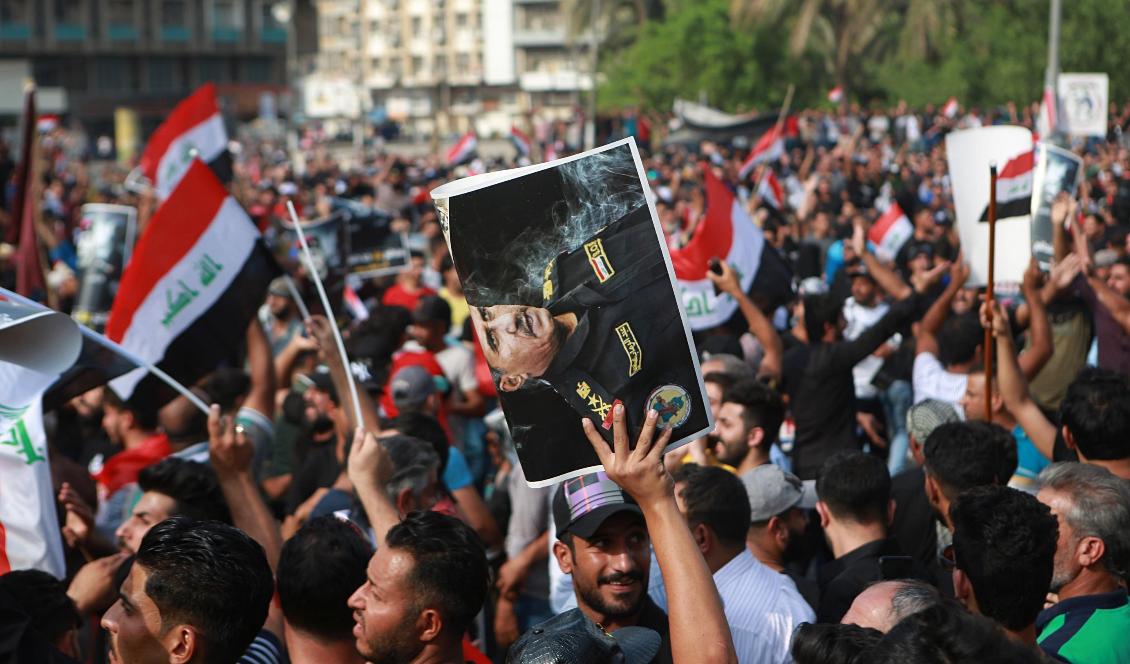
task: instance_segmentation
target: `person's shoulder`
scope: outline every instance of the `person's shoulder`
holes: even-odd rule
[[[282,664],[285,660],[283,656],[283,649],[278,637],[266,630],[262,630],[254,639],[244,654],[239,660],[239,664]]]

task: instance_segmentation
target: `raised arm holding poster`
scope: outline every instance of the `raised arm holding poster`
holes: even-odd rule
[[[611,443],[611,410],[616,401],[623,402],[633,441],[650,409],[658,410],[660,426],[673,427],[672,448],[708,432],[712,421],[686,316],[679,305],[674,275],[656,215],[645,194],[647,185],[634,140],[626,139],[593,151],[541,165],[471,177],[441,186],[432,192],[449,247],[469,304],[475,331],[491,369],[522,466],[530,485],[541,486],[599,468],[599,462],[581,427],[581,418],[589,418]]]

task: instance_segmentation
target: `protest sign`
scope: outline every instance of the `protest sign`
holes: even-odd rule
[[[407,268],[410,262],[410,255],[407,239],[403,233],[394,233],[391,229],[392,217],[360,202],[342,198],[331,198],[332,214],[340,216],[344,224],[347,243],[347,272],[361,278],[377,277],[400,272]]]
[[[946,136],[946,149],[958,230],[965,259],[972,269],[968,286],[986,286],[989,250],[988,225],[985,221],[990,189],[990,164],[996,164],[998,175],[996,238],[997,247],[995,281],[1020,283],[1030,257],[1028,249],[1031,243],[1032,135],[1028,129],[1014,126],[994,126],[953,132]]]
[[[1069,135],[1106,137],[1108,125],[1107,121],[1109,92],[1109,76],[1105,73],[1063,73],[1058,76],[1059,126],[1060,130]]]
[[[632,441],[636,439],[649,409],[658,411],[660,427],[673,428],[672,449],[708,431],[713,425],[687,320],[679,304],[673,271],[654,208],[649,204],[643,168],[633,139],[626,139],[598,149],[545,164],[467,178],[443,185],[432,192],[452,257],[470,305],[474,329],[492,373],[520,461],[530,485],[544,486],[600,467],[581,426],[581,417],[590,419],[607,442],[612,443],[612,408],[617,401],[623,403]]]
[[[77,237],[77,249],[80,286],[72,316],[81,323],[97,330],[103,329],[115,297],[124,267],[129,259],[137,232],[137,210],[130,206],[103,204],[85,204],[81,210],[80,232]]]
[[[1036,145],[1036,161],[1032,202],[1031,242],[1032,252],[1042,270],[1049,271],[1053,257],[1051,211],[1052,204],[1059,192],[1066,192],[1074,198],[1082,171],[1082,160],[1071,152],[1050,144],[1041,142]]]

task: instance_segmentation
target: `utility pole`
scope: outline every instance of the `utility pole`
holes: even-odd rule
[[[1059,60],[1058,56],[1060,37],[1061,0],[1050,0],[1047,67],[1045,73],[1045,91],[1051,90],[1051,102],[1058,104],[1058,88],[1057,81],[1059,70]],[[1051,140],[1058,135],[1058,127],[1053,126],[1047,139]],[[1054,116],[1058,119],[1058,109]]]
[[[592,14],[590,22],[590,90],[588,116],[585,131],[584,145],[586,150],[596,148],[597,96],[597,80],[599,56],[599,27],[601,15],[601,0],[592,0]]]

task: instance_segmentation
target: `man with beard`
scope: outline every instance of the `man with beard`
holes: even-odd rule
[[[787,568],[790,563],[800,562],[804,554],[804,534],[808,524],[807,510],[814,509],[817,500],[814,482],[806,482],[772,464],[766,464],[753,469],[740,477],[745,487],[750,507],[750,523],[746,538],[746,544],[750,551],[761,563],[793,580],[802,596],[810,606],[815,607],[819,601],[819,589],[812,580]]]
[[[780,395],[774,390],[758,380],[747,379],[735,383],[724,391],[713,432],[707,437],[719,462],[733,467],[737,475],[742,476],[757,467],[770,463],[770,448],[777,439],[784,413],[784,408]]]
[[[354,612],[356,647],[362,657],[373,664],[461,663],[465,661],[462,648],[463,636],[485,601],[490,575],[485,552],[475,532],[456,518],[433,512],[412,512],[388,530],[368,564],[367,579],[347,601]]]
[[[1039,477],[1038,500],[1049,507],[1058,520],[1059,532],[1050,591],[1058,595],[1058,603],[1042,611],[1036,621],[1039,645],[1050,656],[1076,663],[1100,664],[1130,661],[1130,641],[1125,638],[1130,629],[1130,612],[1124,580],[1130,571],[1130,485],[1101,467],[1075,463],[1061,463],[1045,469]]]
[[[662,645],[654,663],[671,663],[672,657],[668,616],[650,598],[647,593],[650,561],[650,540],[642,511],[636,501],[600,471],[567,480],[560,485],[553,498],[553,512],[557,540],[553,545],[553,553],[563,573],[571,575],[578,607],[566,613],[579,611],[609,634],[623,627],[636,626],[652,629],[662,636]]]
[[[287,282],[288,277],[278,277],[269,284],[266,302],[259,312],[259,320],[268,338],[272,357],[279,356],[294,336],[302,334],[303,326]]]

